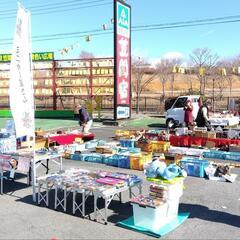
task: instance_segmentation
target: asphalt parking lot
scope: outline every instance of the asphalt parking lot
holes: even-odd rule
[[[48,209],[42,205],[38,207],[32,200],[32,188],[26,186],[26,179],[19,175],[15,182],[5,181],[5,194],[0,197],[0,220],[1,224],[0,239],[155,239],[146,235],[116,226],[117,221],[126,219],[132,215],[132,208],[128,201],[128,194],[123,194],[123,204],[115,199],[111,204],[108,212],[109,216],[108,220],[109,224],[105,226],[101,220],[98,222],[93,222],[93,198],[87,200],[87,216],[84,220],[79,214],[72,216],[71,196],[70,195],[66,214],[62,211],[55,211],[53,207],[54,200],[52,192],[50,198],[50,205]],[[238,177],[234,183],[217,182],[195,177],[188,177],[185,181],[185,186],[184,193],[180,200],[180,212],[190,212],[190,217],[180,226],[161,239],[240,239],[240,181]],[[90,163],[68,160],[64,160],[63,163],[64,168],[76,167],[94,170],[101,169],[113,171],[119,171],[137,174],[144,180],[143,192],[147,194],[147,188],[148,184],[144,176],[143,172],[124,169],[119,169],[101,164]],[[110,139],[114,132],[114,127],[103,126],[105,127],[95,127],[93,131],[98,139]],[[233,172],[240,174],[239,169],[234,169]],[[52,171],[56,171],[55,166],[52,166]],[[42,169],[38,174],[44,174]]]

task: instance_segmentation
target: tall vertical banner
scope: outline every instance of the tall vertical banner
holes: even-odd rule
[[[32,67],[31,53],[30,24],[30,12],[26,10],[19,4],[18,8],[16,24],[13,43],[12,56],[10,68],[9,94],[10,102],[10,106],[13,117],[15,123],[16,137],[29,136],[33,137],[35,128],[34,123],[34,92],[33,88]]]
[[[115,120],[120,119],[130,118],[131,112],[131,7],[127,4],[121,1],[117,0],[114,3],[114,59],[115,61],[114,68],[114,118]]]

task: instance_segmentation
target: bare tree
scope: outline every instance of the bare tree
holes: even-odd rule
[[[231,99],[232,95],[232,90],[234,81],[233,68],[239,64],[239,59],[237,58],[229,58],[222,60],[220,63],[221,71],[221,75],[225,77],[226,80],[229,88],[229,100]]]
[[[172,79],[172,71],[173,65],[171,60],[167,59],[163,59],[157,63],[156,66],[156,71],[162,86],[162,97],[163,103],[165,100],[165,87],[168,80]]]
[[[172,69],[172,75],[170,79],[171,91],[171,96],[173,96],[174,88],[175,76],[177,71],[177,67],[179,67],[182,63],[183,59],[182,61],[182,58],[172,58],[174,59],[169,59],[169,64],[171,65]]]
[[[217,65],[219,57],[216,53],[212,53],[212,52],[210,49],[206,48],[198,48],[194,50],[190,56],[191,61],[193,65],[197,70],[197,76],[200,83],[200,94],[205,94],[206,84],[206,74],[208,74],[208,70],[209,71]]]
[[[82,50],[79,56],[80,59],[89,59],[94,58],[94,54],[90,52]]]
[[[139,105],[140,99],[140,97],[142,93],[146,88],[154,79],[156,75],[155,69],[151,68],[144,58],[137,57],[133,57],[132,62],[132,76],[133,74],[132,83],[132,87],[134,91],[136,94],[136,113],[139,113],[140,103]]]

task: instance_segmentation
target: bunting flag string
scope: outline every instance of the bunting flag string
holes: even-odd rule
[[[80,41],[79,41],[75,42],[75,43],[58,50],[59,51],[61,55],[65,55],[72,51],[73,50],[80,47]],[[107,23],[103,23],[101,26],[101,29],[105,31],[109,29],[110,28],[109,26],[113,24],[114,24],[114,20],[112,17]],[[84,37],[85,41],[86,42],[90,42],[92,41],[92,37],[91,35],[87,35]]]

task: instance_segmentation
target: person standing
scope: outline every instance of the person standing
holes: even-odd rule
[[[197,115],[196,120],[197,127],[209,127],[210,123],[209,125],[209,111],[211,104],[210,102],[207,102],[205,103],[200,107]]]
[[[79,104],[78,106],[79,108],[79,124],[82,128],[82,132],[85,134],[89,134],[89,131],[91,127],[93,122],[92,119],[87,111],[83,106]]]
[[[192,125],[193,121],[193,106],[191,101],[189,100],[188,99],[184,107],[184,118],[185,126],[188,127],[191,125]]]

